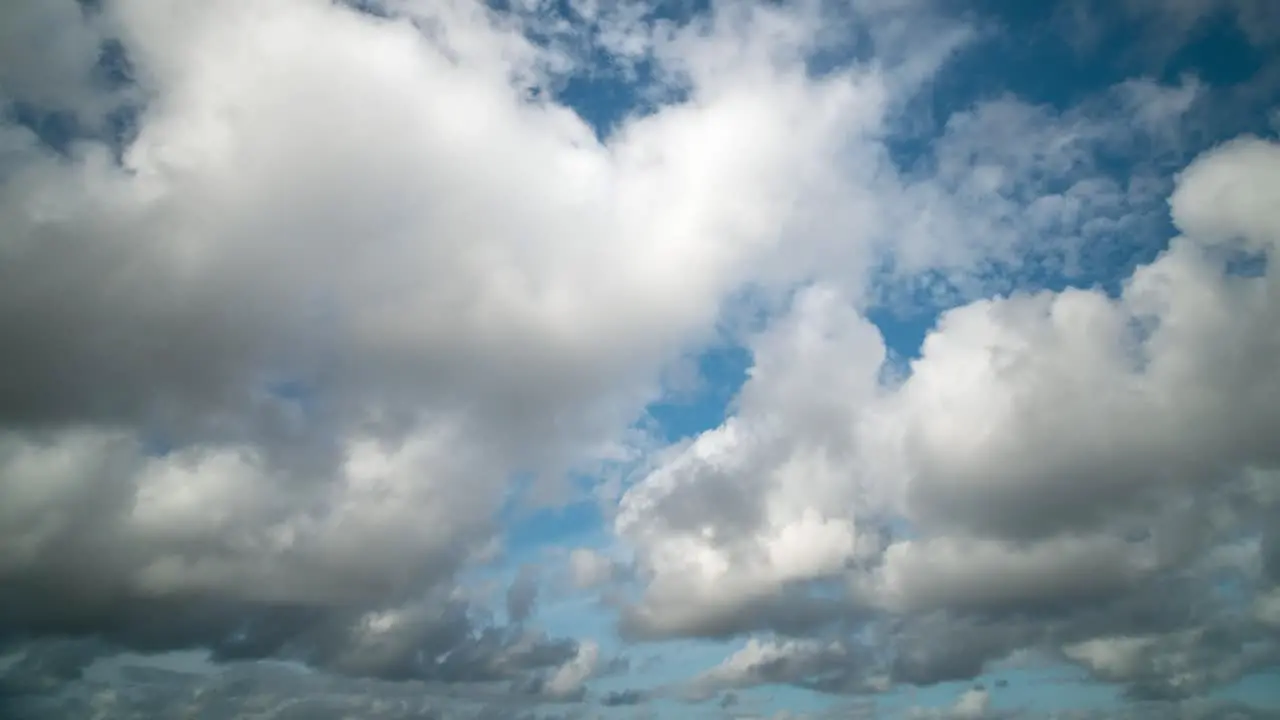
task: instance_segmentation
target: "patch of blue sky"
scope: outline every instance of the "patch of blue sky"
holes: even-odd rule
[[[554,586],[544,587],[534,618],[537,624],[553,635],[564,636],[580,636],[590,638],[600,643],[604,650],[620,651],[623,647],[618,639],[616,629],[616,619],[612,610],[604,607],[596,594],[589,591],[570,591],[563,594]],[[637,654],[643,654],[643,647],[637,650]]]
[[[648,704],[645,708],[652,714],[645,717],[671,718],[675,720],[697,720],[717,716],[711,714],[712,707],[707,704],[691,704],[681,700],[666,698],[659,698]]]
[[[1117,686],[1083,679],[1082,672],[1071,666],[1061,666],[1055,668],[1033,669],[1015,669],[983,675],[977,679],[990,693],[992,707],[998,710],[1024,709],[1037,713],[1061,711],[1095,711],[1113,708],[1122,701],[1122,690]]]
[[[661,688],[671,692],[686,685],[691,679],[721,663],[734,648],[729,643],[703,640],[673,640],[632,646],[629,653],[631,660],[630,672],[626,675],[602,680],[595,686],[606,691],[629,689],[653,690]]]
[[[1206,19],[1192,33],[1187,42],[1170,57],[1162,74],[1162,80],[1171,81],[1189,72],[1211,86],[1228,86],[1247,82],[1261,71],[1270,59],[1268,51],[1249,42],[1236,18],[1229,13],[1219,12]]]
[[[870,60],[874,52],[882,55],[893,48],[876,47],[875,39],[868,25],[860,23],[840,28],[847,33],[839,42],[830,42],[822,44],[805,59],[806,71],[810,77],[819,78],[833,74],[855,63]]]
[[[1213,690],[1208,696],[1213,699],[1238,702],[1264,709],[1280,709],[1280,672],[1271,671],[1249,675],[1230,685]]]
[[[1143,17],[1128,13],[1120,3],[1094,3],[1087,18],[1071,17],[1067,2],[1028,3],[1021,0],[982,0],[964,6],[971,17],[979,18],[988,31],[983,41],[970,45],[945,67],[936,81],[933,116],[945,119],[948,111],[979,99],[1012,94],[1025,102],[1048,105],[1063,111],[1095,95],[1098,91],[1138,76],[1151,77],[1165,84],[1176,84],[1189,73],[1214,86],[1242,83],[1255,75],[1267,59],[1265,52],[1249,43],[1231,12],[1212,13],[1192,29],[1190,36],[1171,54],[1157,52],[1154,43],[1165,41]]]
[[[928,334],[935,328],[940,314],[939,309],[926,305],[902,306],[882,305],[872,306],[867,313],[867,319],[875,325],[879,330],[888,353],[887,364],[906,372],[906,363],[919,358],[923,343]]]
[[[646,408],[646,414],[657,426],[660,439],[670,443],[693,436],[722,424],[729,413],[734,398],[747,378],[747,372],[752,364],[750,350],[739,346],[718,346],[703,352],[694,359],[697,374],[692,387],[671,394]]]
[[[303,380],[296,378],[283,377],[268,380],[264,382],[263,389],[268,396],[275,400],[297,406],[306,411],[312,410],[315,397],[315,390],[310,384]]]
[[[791,689],[763,688],[750,689],[733,691],[734,702],[722,708],[718,699],[695,702],[672,698],[659,698],[648,706],[656,717],[684,720],[700,720],[706,718],[741,718],[745,720],[757,718],[804,717],[818,716],[836,703],[836,698],[820,698],[794,694]]]
[[[592,128],[599,140],[605,140],[627,118],[652,112],[656,107],[656,101],[669,102],[683,98],[680,87],[671,87],[659,79],[656,67],[648,57],[625,61],[625,67],[600,47],[587,47],[586,65],[552,90],[553,98],[561,104],[571,108]],[[651,21],[664,21],[682,24],[706,12],[710,6],[709,0],[655,0],[644,10]],[[565,21],[581,27],[584,21],[577,9],[578,3],[568,0],[552,0],[539,9],[553,25],[556,21]],[[509,12],[515,3],[510,0],[485,0],[488,6],[498,12]],[[547,44],[553,40],[534,31],[528,34],[532,42]]]
[[[557,101],[575,109],[580,118],[592,128],[598,140],[604,141],[623,120],[635,114],[636,93],[633,82],[606,75],[585,74],[571,77],[556,94]],[[652,70],[648,62],[638,65],[638,81],[643,82]]]
[[[1114,708],[1123,698],[1118,686],[1081,680],[1073,668],[1063,666],[1055,668],[1031,669],[1014,669],[984,674],[971,681],[940,683],[925,687],[899,687],[878,697],[878,706],[893,716],[904,716],[910,708],[946,708],[952,705],[961,694],[972,688],[981,687],[988,693],[992,709],[998,711],[1021,711],[1037,718],[1049,713],[1068,711],[1094,711]]]
[[[893,716],[905,715],[909,708],[917,707],[926,708],[938,708],[950,706],[960,694],[973,686],[973,682],[945,682],[923,687],[911,686],[899,686],[877,697],[877,704],[881,709],[890,711]]]
[[[572,75],[554,92],[555,101],[575,110],[579,117],[592,128],[598,140],[605,142],[624,121],[651,114],[662,104],[681,102],[688,98],[686,90],[661,78],[653,61],[648,58],[637,59],[625,69],[617,67],[604,52],[597,50],[593,53],[597,66],[591,70]]]
[[[509,560],[520,562],[535,561],[544,549],[550,547],[574,548],[601,543],[600,529],[604,518],[599,503],[593,499],[580,497],[567,503],[546,507],[527,508],[517,501],[509,501],[499,515],[499,521],[504,529],[504,542]]]
[[[784,712],[797,715],[816,714],[823,712],[838,702],[837,697],[817,693],[806,689],[789,686],[768,686],[738,693],[739,697],[758,707],[766,716],[775,716]]]

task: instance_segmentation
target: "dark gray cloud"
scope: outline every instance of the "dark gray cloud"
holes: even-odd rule
[[[16,648],[17,661],[0,666],[0,706],[14,717],[53,718],[100,712],[111,718],[174,717],[188,714],[213,718],[238,718],[257,711],[273,718],[336,718],[356,716],[373,720],[467,720],[492,717],[573,718],[574,709],[538,710],[542,697],[525,693],[512,693],[508,685],[517,666],[534,667],[539,661],[528,654],[505,661],[501,667],[487,662],[482,672],[466,671],[466,684],[456,686],[452,678],[387,680],[314,670],[272,661],[222,661],[192,660],[190,655],[144,656],[120,653],[103,643],[72,640],[43,640]],[[515,683],[524,688],[528,676]]]
[[[370,622],[348,611],[297,607],[270,607],[211,605],[202,613],[197,604],[187,601],[179,604],[131,607],[127,616],[83,619],[85,630],[92,629],[105,642],[148,653],[187,648],[205,648],[217,662],[287,659],[343,675],[403,681],[412,680],[469,683],[504,682],[540,682],[540,677],[575,658],[579,643],[570,639],[555,639],[516,627],[479,626],[466,605],[453,602],[424,608],[394,625],[394,635],[360,631]],[[75,633],[75,627],[27,625],[28,636]],[[16,639],[10,645],[23,647]]]

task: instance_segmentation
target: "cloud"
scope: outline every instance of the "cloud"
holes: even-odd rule
[[[113,654],[91,643],[46,641],[26,648],[16,667],[7,668],[0,691],[0,708],[22,717],[49,718],[98,713],[106,717],[164,717],[190,715],[214,717],[244,717],[260,714],[274,718],[343,718],[355,713],[362,717],[391,720],[518,716],[528,710],[530,695],[510,695],[490,685],[470,685],[469,692],[449,683],[412,681],[386,681],[304,670],[296,665],[256,662],[210,663],[206,661]],[[534,717],[561,717],[567,713],[535,713]]]
[[[576,655],[568,662],[559,667],[547,680],[543,690],[547,696],[557,699],[568,699],[578,697],[584,692],[584,685],[599,669],[600,653],[598,645],[590,642],[580,644]]]
[[[1128,0],[1121,6],[1128,14],[1136,16],[1155,16],[1173,36],[1170,40],[1180,40],[1204,23],[1224,15],[1235,21],[1243,35],[1255,45],[1266,46],[1280,39],[1273,31],[1277,17],[1273,5],[1257,0],[1233,0],[1223,3],[1216,3],[1199,0],[1167,4],[1156,3],[1149,0]]]
[[[611,691],[605,694],[601,699],[601,703],[608,707],[616,707],[638,705],[644,703],[647,699],[641,691],[634,690]]]
[[[971,689],[964,692],[956,701],[952,708],[952,714],[957,717],[972,718],[978,718],[987,714],[990,704],[989,694],[985,690]]]
[[[506,598],[507,614],[511,621],[515,623],[521,623],[528,619],[533,611],[539,591],[539,579],[535,570],[530,566],[524,566],[507,590]]]
[[[971,688],[961,693],[949,708],[932,708],[912,707],[907,712],[906,717],[921,720],[936,719],[943,720],[985,720],[990,718],[1017,717],[1017,715],[991,709],[990,695],[984,688]]]
[[[883,689],[874,678],[865,677],[862,670],[868,659],[840,643],[809,640],[761,641],[751,638],[744,647],[727,658],[721,664],[692,680],[684,693],[692,699],[704,699],[726,690],[744,689],[759,685],[793,684],[826,692],[863,693]]]
[[[1276,436],[1280,435],[1276,250],[1280,237],[1280,144],[1246,134],[1200,153],[1224,92],[1197,78],[1131,77],[1062,106],[996,93],[967,99],[936,124],[908,122],[957,53],[988,40],[979,21],[953,19],[927,1],[715,3],[704,13],[630,2],[517,3],[506,11],[471,2],[280,0],[27,2],[0,10],[0,337],[7,338],[0,413],[0,642],[17,654],[2,672],[5,703],[119,710],[122,696],[85,675],[122,649],[151,653],[198,648],[235,680],[167,675],[152,683],[156,713],[241,711],[260,671],[286,689],[269,700],[277,715],[358,712],[374,717],[493,717],[639,705],[656,698],[741,700],[761,685],[854,696],[971,677],[1014,655],[1072,664],[1161,712],[1276,663],[1280,539]],[[495,610],[470,586],[504,559],[508,509],[585,497],[600,502],[608,546],[565,539],[568,585],[614,609],[623,643],[693,638],[743,641],[721,664],[678,680],[601,692],[592,683],[619,666],[609,639],[544,627],[543,577],[530,565],[516,572]],[[752,365],[722,424],[670,444],[642,420],[712,342],[741,343]],[[1132,0],[1120,10],[1189,34],[1215,11],[1204,2],[1159,9]],[[936,317],[917,352],[877,318],[903,305]],[[1224,5],[1259,48],[1269,46],[1262,3]],[[969,690],[939,717],[995,716],[986,690]],[[602,93],[569,107],[581,83],[628,87],[619,109]],[[323,686],[343,689],[312,704],[285,696]],[[177,687],[202,689],[198,700],[175,700]]]
[[[697,626],[770,627],[767,616],[740,617],[751,600],[787,592],[818,598],[807,582],[847,578],[847,619],[869,605],[902,619],[903,624],[879,640],[898,647],[894,676],[916,684],[971,677],[1016,649],[1067,643],[1069,656],[1106,680],[1129,683],[1134,694],[1194,694],[1272,663],[1273,641],[1247,651],[1243,634],[1263,632],[1258,624],[1226,625],[1202,613],[1167,616],[1159,640],[1136,641],[1153,652],[1153,674],[1108,672],[1069,637],[1105,637],[1102,627],[1133,621],[1128,608],[1161,603],[1154,590],[1180,573],[1228,572],[1262,594],[1273,580],[1262,574],[1259,539],[1273,534],[1262,510],[1275,500],[1257,481],[1277,463],[1269,438],[1280,431],[1274,409],[1275,283],[1270,261],[1280,235],[1270,174],[1280,169],[1275,144],[1242,138],[1205,154],[1183,172],[1169,203],[1182,233],[1162,256],[1135,270],[1118,295],[1074,289],[979,301],[943,314],[901,383],[881,381],[882,343],[851,302],[819,289],[797,295],[790,312],[752,346],[756,362],[733,417],[680,449],[627,492],[617,526],[640,549],[649,589],[638,610],[654,632],[698,633],[689,614],[698,607]],[[897,539],[863,529],[894,515],[910,518],[913,537]],[[1262,274],[1234,272],[1229,263],[1233,251],[1260,255]],[[803,536],[803,562],[789,562],[785,549],[789,538]],[[1220,668],[1220,675],[1187,676],[1192,668]],[[1215,638],[1202,651],[1196,638]]]
[[[10,3],[0,13],[0,66],[0,94],[8,101],[48,111],[69,113],[91,124],[99,123],[116,102],[123,100],[104,76],[99,62],[104,41],[109,37],[100,17],[79,3],[59,0],[47,3]]]
[[[1128,50],[1123,56],[1128,63],[1160,71],[1176,63],[1178,51],[1209,33],[1229,31],[1232,35],[1231,40],[1264,51],[1272,47],[1280,37],[1274,29],[1277,25],[1274,5],[1263,0],[1180,0],[1176,2],[1159,2],[1155,0],[1127,0],[1114,4],[1104,4],[1089,0],[1074,0],[1055,8],[1056,31],[1065,34],[1081,53],[1092,51],[1126,33],[1129,37]]]
[[[856,555],[860,539],[855,529],[825,515],[818,507],[847,507],[857,490],[832,470],[836,462],[852,454],[839,437],[823,437],[829,431],[839,432],[842,404],[874,391],[874,369],[883,359],[873,327],[843,309],[837,294],[814,289],[800,299],[798,317],[771,330],[756,341],[757,364],[740,400],[744,415],[759,406],[769,411],[768,425],[755,426],[740,418],[702,435],[624,495],[617,519],[617,531],[637,545],[651,578],[649,596],[636,619],[660,634],[667,625],[697,623],[703,608],[719,614],[767,600],[775,589],[788,583],[817,580],[837,574]],[[860,354],[866,373],[851,384],[846,352]],[[810,444],[797,447],[789,442],[809,429],[817,433]]]
[[[1274,646],[1248,647],[1237,628],[1199,628],[1157,636],[1118,637],[1098,638],[1063,648],[1066,655],[1103,679],[1128,684],[1133,694],[1143,698],[1177,698],[1201,694],[1206,690],[1247,674],[1249,670],[1274,664],[1279,656]]]
[[[569,555],[569,565],[570,581],[576,588],[583,589],[595,588],[604,584],[616,576],[619,567],[610,559],[597,552],[587,548],[574,548]]]
[[[486,10],[463,4],[387,3],[380,18],[340,4],[295,0],[268,7],[231,0],[197,8],[120,0],[85,15],[65,2],[59,24],[22,5],[23,18],[78,34],[51,46],[76,94],[96,91],[83,81],[85,17],[124,48],[143,103],[117,163],[109,146],[87,135],[66,159],[18,125],[5,125],[0,326],[12,349],[0,390],[5,594],[18,610],[2,632],[99,632],[150,648],[242,644],[237,653],[316,657],[333,666],[399,673],[413,652],[407,640],[383,637],[392,626],[430,634],[458,571],[486,547],[507,483],[521,473],[540,473],[549,482],[573,467],[595,467],[656,392],[662,366],[713,331],[720,302],[779,244],[806,188],[831,177],[820,160],[877,121],[882,79],[864,68],[810,83],[801,70],[813,16],[784,10],[723,11],[706,29],[679,30],[645,48],[685,82],[694,100],[629,120],[604,145],[576,115],[532,90],[552,87],[573,63]],[[26,97],[60,65],[6,65],[7,96],[64,109],[64,96]],[[512,592],[513,618],[529,614],[532,592]],[[139,633],[143,617],[167,632]],[[269,630],[244,618],[272,617]],[[66,602],[43,602],[48,587]]]

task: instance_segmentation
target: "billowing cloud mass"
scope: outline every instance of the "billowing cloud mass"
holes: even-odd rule
[[[485,718],[510,717],[1003,717],[1264,717],[1269,710],[1232,689],[1275,680],[1280,654],[1280,107],[1280,38],[1268,2],[1096,3],[1066,0],[1035,24],[928,0],[669,3],[613,1],[17,0],[0,9],[0,711],[25,716]],[[1011,42],[1056,32],[1064,63],[1084,67],[1122,32],[1134,34],[1120,74],[1027,78]],[[1064,697],[1027,705],[989,678],[1008,673],[1113,695],[1105,710]],[[1244,71],[1197,65],[1183,49],[1215,32],[1234,38]],[[724,369],[724,357],[742,357],[744,378]]]

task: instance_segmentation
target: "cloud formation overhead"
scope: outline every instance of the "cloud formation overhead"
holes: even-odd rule
[[[16,0],[0,11],[0,715],[17,717],[516,718],[1280,718],[1280,185],[1280,16],[1261,0],[956,5],[935,0],[763,1],[603,0]]]

